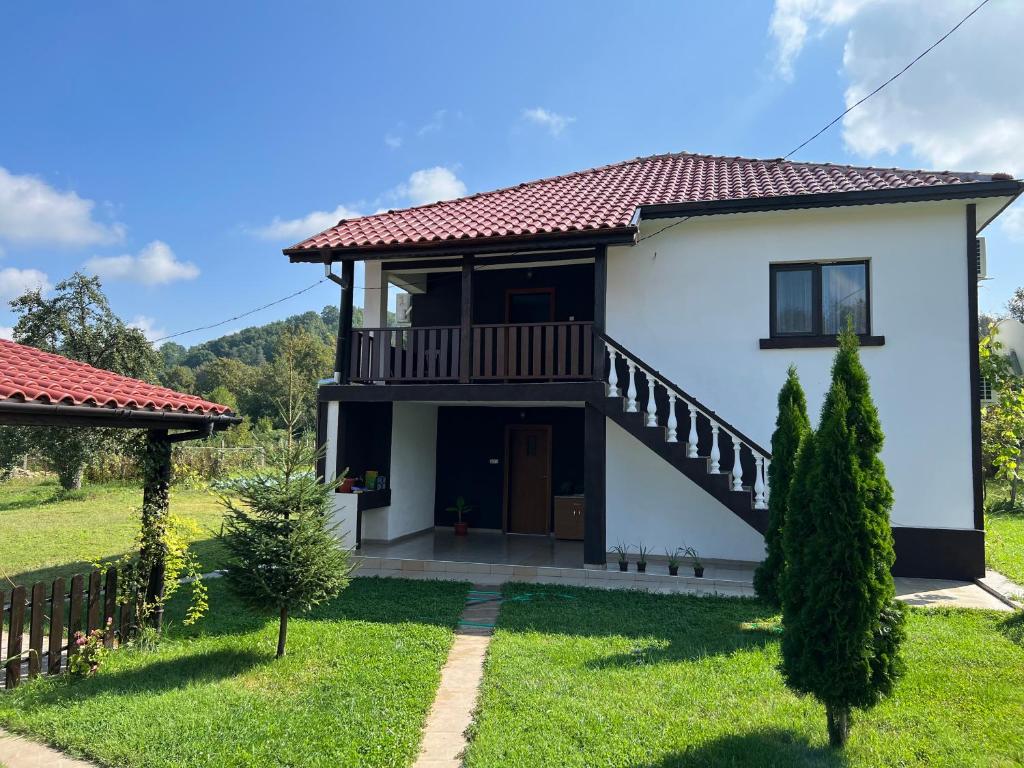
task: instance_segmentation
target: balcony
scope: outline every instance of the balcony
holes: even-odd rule
[[[593,322],[576,321],[512,324],[475,324],[470,327],[469,350],[463,348],[463,332],[460,326],[389,327],[352,329],[350,339],[349,382],[385,384],[458,382],[493,383],[532,381],[584,381],[593,379]]]

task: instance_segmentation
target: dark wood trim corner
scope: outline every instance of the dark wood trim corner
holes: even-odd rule
[[[898,576],[945,579],[969,581],[985,576],[985,555],[984,532],[980,530],[903,527],[892,527],[896,557],[892,572]]]
[[[473,305],[473,279],[474,257],[470,255],[465,255],[462,260],[461,276],[460,313],[460,346],[459,379],[460,383],[469,383],[471,370],[471,358],[470,354],[471,344]]]
[[[344,262],[342,266],[342,285],[340,294],[338,336],[336,342],[336,348],[335,369],[340,383],[349,383],[350,377],[351,352],[353,317],[354,262]]]
[[[603,336],[606,330],[607,298],[607,246],[602,246],[595,250],[594,273],[594,290],[592,338],[593,342],[592,365],[592,375],[595,381],[604,382],[605,352]]]
[[[588,401],[585,407],[584,432],[584,565],[605,565],[607,560],[606,507],[606,419],[604,413]]]
[[[759,349],[788,349],[811,348],[834,348],[838,346],[838,337],[831,335],[816,335],[812,336],[787,336],[759,339]],[[860,346],[884,346],[886,337],[863,334],[858,336]]]
[[[966,268],[968,308],[967,317],[968,333],[969,399],[971,439],[974,513],[974,525],[977,530],[984,530],[983,470],[982,465],[980,399],[980,375],[978,315],[977,266],[977,215],[976,204],[970,202],[966,207]]]

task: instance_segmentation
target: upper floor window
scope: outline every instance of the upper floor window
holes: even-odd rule
[[[782,264],[770,265],[770,331],[772,337],[823,336],[836,336],[852,322],[853,331],[860,335],[870,334],[870,296],[867,261],[851,262]]]

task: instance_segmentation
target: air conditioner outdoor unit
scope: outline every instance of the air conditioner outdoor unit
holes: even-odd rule
[[[396,296],[396,324],[400,326],[407,326],[411,324],[411,313],[412,307],[411,303],[412,295],[408,293],[398,293]]]
[[[977,237],[977,280],[986,280],[990,279],[987,272],[987,265],[986,242],[984,237]]]

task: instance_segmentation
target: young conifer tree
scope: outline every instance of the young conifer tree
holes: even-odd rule
[[[768,471],[770,493],[768,529],[765,534],[766,557],[754,573],[754,585],[759,597],[774,607],[781,607],[780,583],[784,562],[782,536],[787,513],[790,489],[801,439],[809,429],[806,401],[795,366],[790,365],[785,383],[778,394],[778,412],[775,429],[771,442],[772,459]]]
[[[800,457],[784,537],[787,562],[783,585],[783,674],[790,688],[813,695],[826,706],[830,745],[843,748],[848,738],[852,708],[869,708],[891,692],[903,669],[898,650],[905,634],[903,607],[896,602],[891,570],[895,558],[889,518],[893,496],[879,454],[884,436],[870,393],[867,375],[859,359],[856,336],[849,330],[840,336],[840,346],[833,365],[831,387],[824,404],[818,430],[812,439],[812,455]]]

